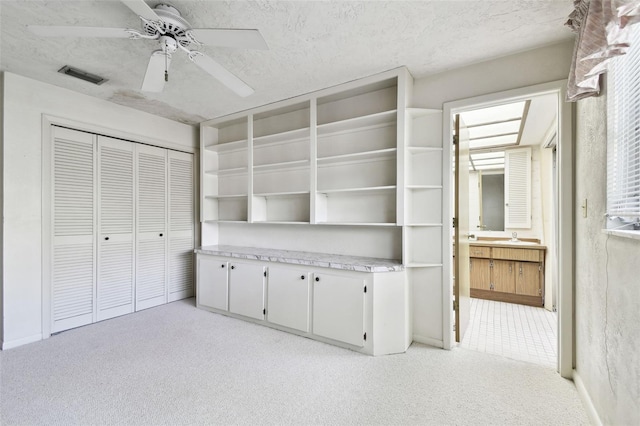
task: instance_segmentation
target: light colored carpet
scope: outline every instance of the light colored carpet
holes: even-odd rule
[[[176,424],[451,424],[558,425],[587,424],[588,420],[572,382],[563,379],[550,368],[460,348],[447,351],[414,343],[406,354],[372,357],[257,325],[196,309],[191,300],[181,301],[62,333],[49,339],[0,353],[1,371],[1,424],[142,424],[147,425]]]

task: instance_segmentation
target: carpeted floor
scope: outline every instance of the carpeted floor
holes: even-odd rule
[[[406,354],[372,357],[257,325],[196,309],[192,298],[65,332],[46,340],[1,352],[0,425],[59,424],[138,424],[145,425],[214,424],[382,424],[529,425],[589,424],[573,383],[562,378],[550,368],[460,348],[448,351],[417,344],[412,345]]]

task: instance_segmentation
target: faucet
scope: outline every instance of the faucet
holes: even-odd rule
[[[512,238],[511,241],[518,241],[517,234],[517,232],[513,232],[512,234]]]

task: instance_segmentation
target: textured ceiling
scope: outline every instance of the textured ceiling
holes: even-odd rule
[[[67,25],[140,28],[140,19],[119,1],[45,1],[35,0],[19,1],[1,0],[0,4],[1,24],[0,69],[29,77],[168,118],[190,124],[313,91],[405,65],[416,78],[488,59],[570,39],[573,34],[562,25],[572,8],[572,0],[504,1],[292,1],[169,1],[193,27],[258,28],[269,45],[270,50],[245,50],[210,47],[200,48],[255,89],[255,93],[246,98],[239,97],[193,64],[179,51],[174,54],[168,83],[159,95],[139,91],[150,53],[157,48],[156,41],[146,40],[80,38],[41,38],[27,31],[25,25]],[[107,83],[97,86],[57,73],[63,65],[70,65],[109,79]],[[152,8],[161,1],[146,1]]]

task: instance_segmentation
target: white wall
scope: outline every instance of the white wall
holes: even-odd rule
[[[414,107],[434,108],[442,109],[444,103],[507,90],[565,79],[568,75],[573,47],[573,41],[549,46],[468,66],[415,80],[413,97]],[[442,311],[443,292],[450,291],[450,282],[443,280],[423,281],[418,289],[414,289],[414,295],[419,294],[425,297],[413,297],[414,329],[420,329],[427,338],[442,340],[443,321],[434,321],[429,312]]]
[[[98,127],[113,130],[113,135],[131,134],[133,140],[147,140],[152,139],[165,146],[197,147],[198,139],[197,128],[155,116],[13,74],[4,72],[3,119],[4,130],[2,147],[4,192],[2,197],[4,218],[2,286],[3,322],[3,349],[40,339],[42,335],[41,232],[41,187],[43,114],[85,123],[89,127]]]
[[[576,243],[575,250],[575,278],[576,370],[603,424],[630,425],[640,425],[640,308],[640,279],[638,275],[638,261],[640,257],[640,241],[604,234],[606,199],[606,104],[606,94],[596,98],[588,98],[577,103],[576,149],[575,228]],[[588,199],[587,217],[583,217],[581,206],[583,199]]]

